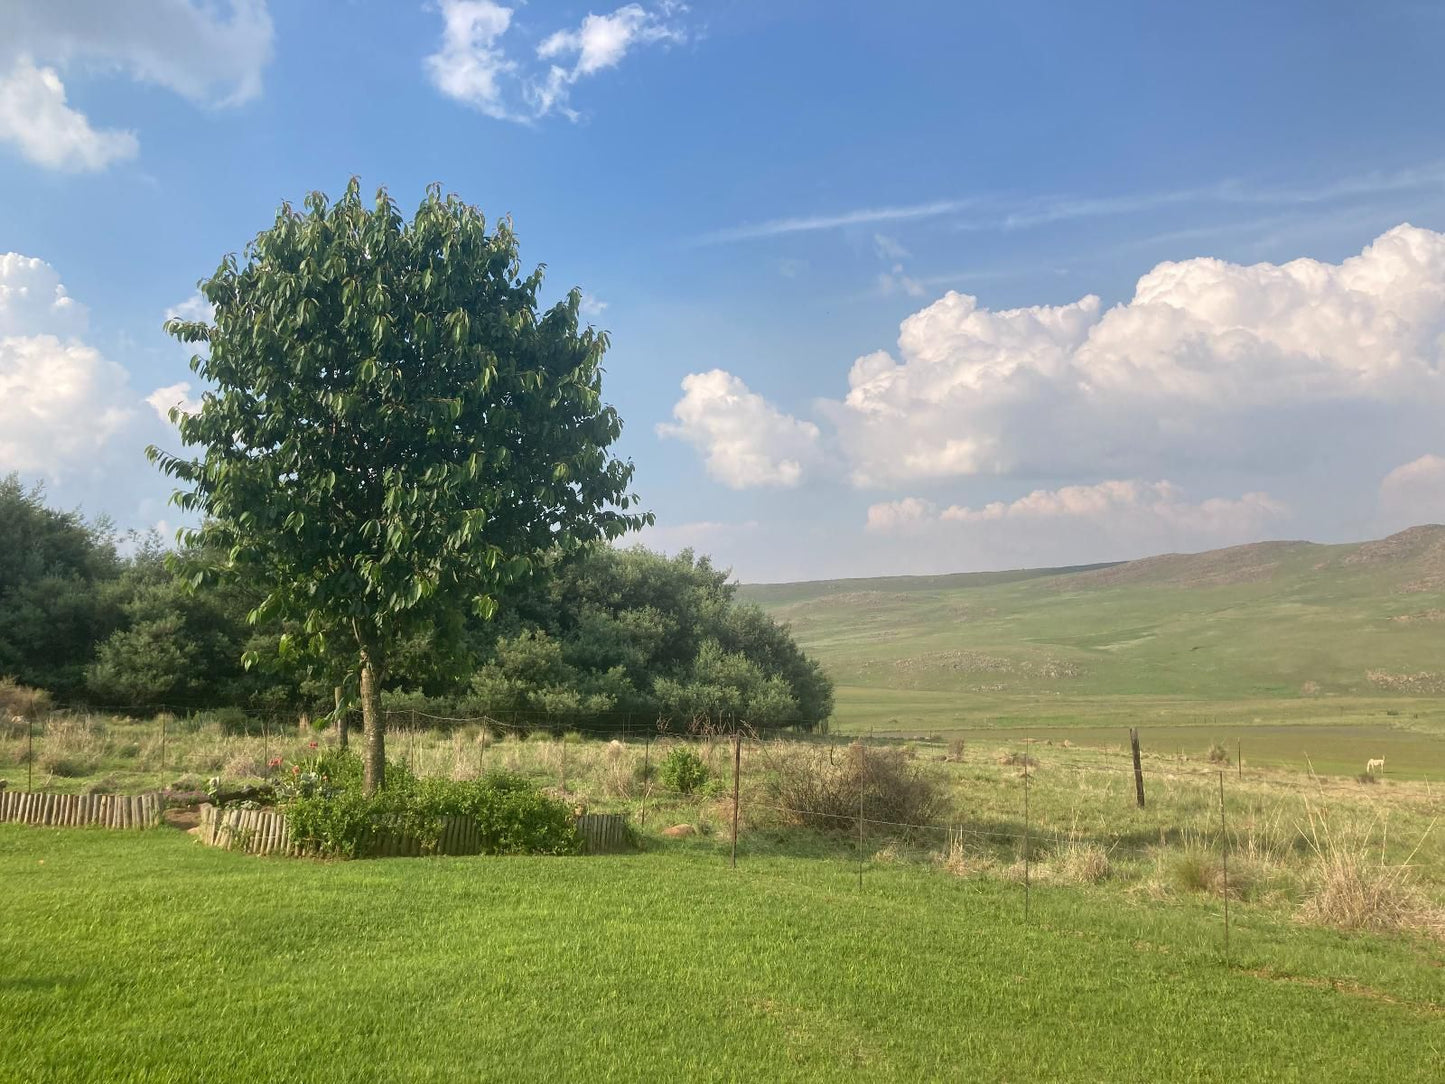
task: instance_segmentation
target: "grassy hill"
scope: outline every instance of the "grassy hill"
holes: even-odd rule
[[[845,725],[971,725],[986,720],[1088,721],[1162,711],[1176,716],[1258,722],[1262,714],[1297,721],[1369,714],[1411,718],[1432,714],[1434,698],[1445,694],[1445,527],[1431,525],[1361,544],[1261,543],[1190,555],[1172,554],[1112,565],[948,576],[904,577],[743,586],[741,594],[790,624],[801,642],[822,661],[840,686],[840,721]]]

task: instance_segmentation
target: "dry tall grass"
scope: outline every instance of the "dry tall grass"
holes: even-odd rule
[[[1426,839],[1422,838],[1404,862],[1392,863],[1385,859],[1385,840],[1389,822],[1383,818],[1363,826],[1346,821],[1343,825],[1332,824],[1327,807],[1309,806],[1308,828],[1303,833],[1308,840],[1313,856],[1307,878],[1308,893],[1298,913],[1304,921],[1341,928],[1390,932],[1410,931],[1445,937],[1445,910],[1426,899],[1413,860]],[[1377,827],[1381,835],[1378,846],[1374,839]]]

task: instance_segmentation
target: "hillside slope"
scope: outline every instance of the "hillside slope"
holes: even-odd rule
[[[1419,526],[1377,541],[1340,545],[1273,541],[1189,555],[1170,554],[1113,565],[952,576],[906,577],[744,586],[740,593],[788,623],[842,686],[947,693],[963,697],[1147,695],[1207,699],[1445,694],[1445,526]]]

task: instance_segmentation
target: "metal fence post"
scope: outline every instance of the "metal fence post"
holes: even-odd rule
[[[732,822],[732,849],[731,862],[732,868],[736,869],[738,834],[739,810],[740,748],[740,733],[734,727],[733,740],[733,799]]]
[[[1224,771],[1219,770],[1219,791],[1221,826],[1221,843],[1222,857],[1224,913],[1224,951],[1226,966],[1229,961],[1229,888],[1227,859],[1228,849],[1227,827],[1225,816],[1224,783]]]

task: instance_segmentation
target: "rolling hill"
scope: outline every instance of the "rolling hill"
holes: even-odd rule
[[[1111,565],[991,573],[746,585],[739,592],[790,625],[802,644],[822,661],[837,683],[842,723],[932,721],[980,717],[1058,718],[1138,711],[1144,701],[1193,705],[1194,712],[1215,714],[1232,701],[1257,714],[1261,700],[1293,713],[1324,714],[1327,704],[1364,699],[1430,699],[1445,695],[1445,526],[1419,526],[1373,542],[1333,545],[1294,541],[1260,543],[1195,554],[1170,554]]]

